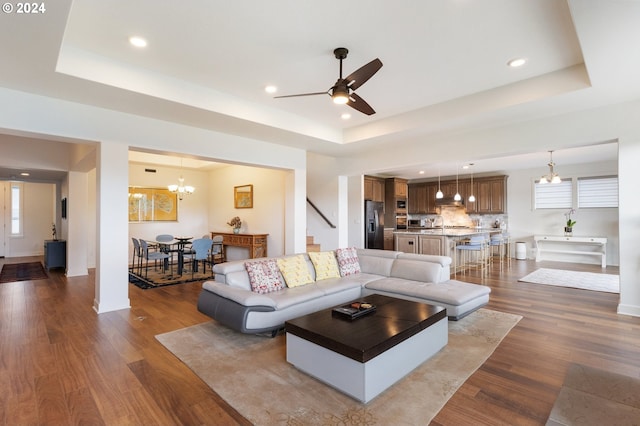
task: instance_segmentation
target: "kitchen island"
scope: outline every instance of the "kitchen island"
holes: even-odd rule
[[[425,229],[411,229],[404,231],[394,231],[394,250],[410,253],[436,255],[455,257],[455,247],[461,242],[468,239],[473,235],[502,233],[502,229],[498,228],[429,228]]]

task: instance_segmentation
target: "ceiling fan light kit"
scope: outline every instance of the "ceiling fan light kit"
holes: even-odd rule
[[[274,98],[281,98],[311,96],[329,94],[335,104],[345,104],[367,115],[375,114],[375,110],[363,99],[354,92],[373,76],[383,65],[381,61],[377,58],[358,69],[345,78],[342,77],[342,62],[348,55],[349,49],[342,47],[334,49],[334,55],[340,62],[340,70],[339,77],[335,84],[325,92],[318,92],[279,96]]]

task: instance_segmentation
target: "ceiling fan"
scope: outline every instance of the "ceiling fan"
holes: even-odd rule
[[[342,61],[347,57],[348,49],[343,47],[339,47],[334,50],[335,57],[340,60],[340,77],[332,87],[328,91],[280,96],[274,98],[282,98],[308,96],[328,94],[332,97],[334,103],[341,104],[345,104],[367,115],[375,114],[375,110],[359,96],[354,92],[374,75],[383,65],[381,61],[377,58],[358,69],[345,78],[342,77]]]

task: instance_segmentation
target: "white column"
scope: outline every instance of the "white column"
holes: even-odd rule
[[[636,316],[640,316],[640,288],[637,277],[640,276],[640,229],[637,224],[640,216],[640,203],[638,199],[637,183],[640,179],[640,169],[637,164],[640,159],[640,140],[620,140],[618,157],[619,165],[618,169],[619,187],[619,249],[620,281],[620,302],[618,306],[618,313]]]
[[[349,246],[349,194],[348,187],[349,181],[347,176],[338,176],[338,225],[337,223],[338,231],[338,248],[345,248]]]
[[[348,191],[349,195],[348,216],[349,220],[348,235],[348,246],[363,248],[365,236],[364,229],[364,175],[348,176]]]
[[[87,257],[88,233],[88,214],[89,210],[88,201],[88,178],[87,173],[69,171],[68,178],[67,217],[68,224],[67,229],[67,269],[66,274],[68,277],[88,275]]]
[[[97,232],[96,275],[94,308],[96,312],[101,313],[130,308],[130,302],[128,296],[128,220],[127,208],[128,186],[128,146],[124,144],[111,143],[100,143],[97,150],[96,185]]]

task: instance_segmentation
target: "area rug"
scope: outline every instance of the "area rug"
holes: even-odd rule
[[[617,275],[565,270],[540,268],[528,275],[518,280],[518,281],[582,289],[606,292],[615,293],[620,293],[619,276]]]
[[[481,309],[456,322],[449,321],[449,342],[440,352],[367,404],[363,404],[305,374],[286,362],[286,337],[280,334],[274,338],[237,333],[213,321],[156,336],[161,343],[192,370],[217,393],[247,419],[257,425],[379,425],[392,424],[397,425],[428,424],[469,376],[484,363],[503,339],[522,317],[516,315]]]
[[[48,275],[40,262],[27,262],[25,263],[7,264],[3,265],[2,269],[0,272],[0,283],[47,279]]]
[[[547,426],[566,425],[616,425],[620,426],[640,424],[640,379],[606,371],[578,364],[570,364],[565,380],[548,419]]]
[[[199,281],[213,280],[213,276],[211,270],[204,272],[203,271],[195,272],[192,277],[191,271],[186,271],[181,275],[177,275],[177,273],[163,273],[150,268],[146,277],[145,276],[144,271],[140,274],[129,271],[129,282],[143,289],[155,288]]]

